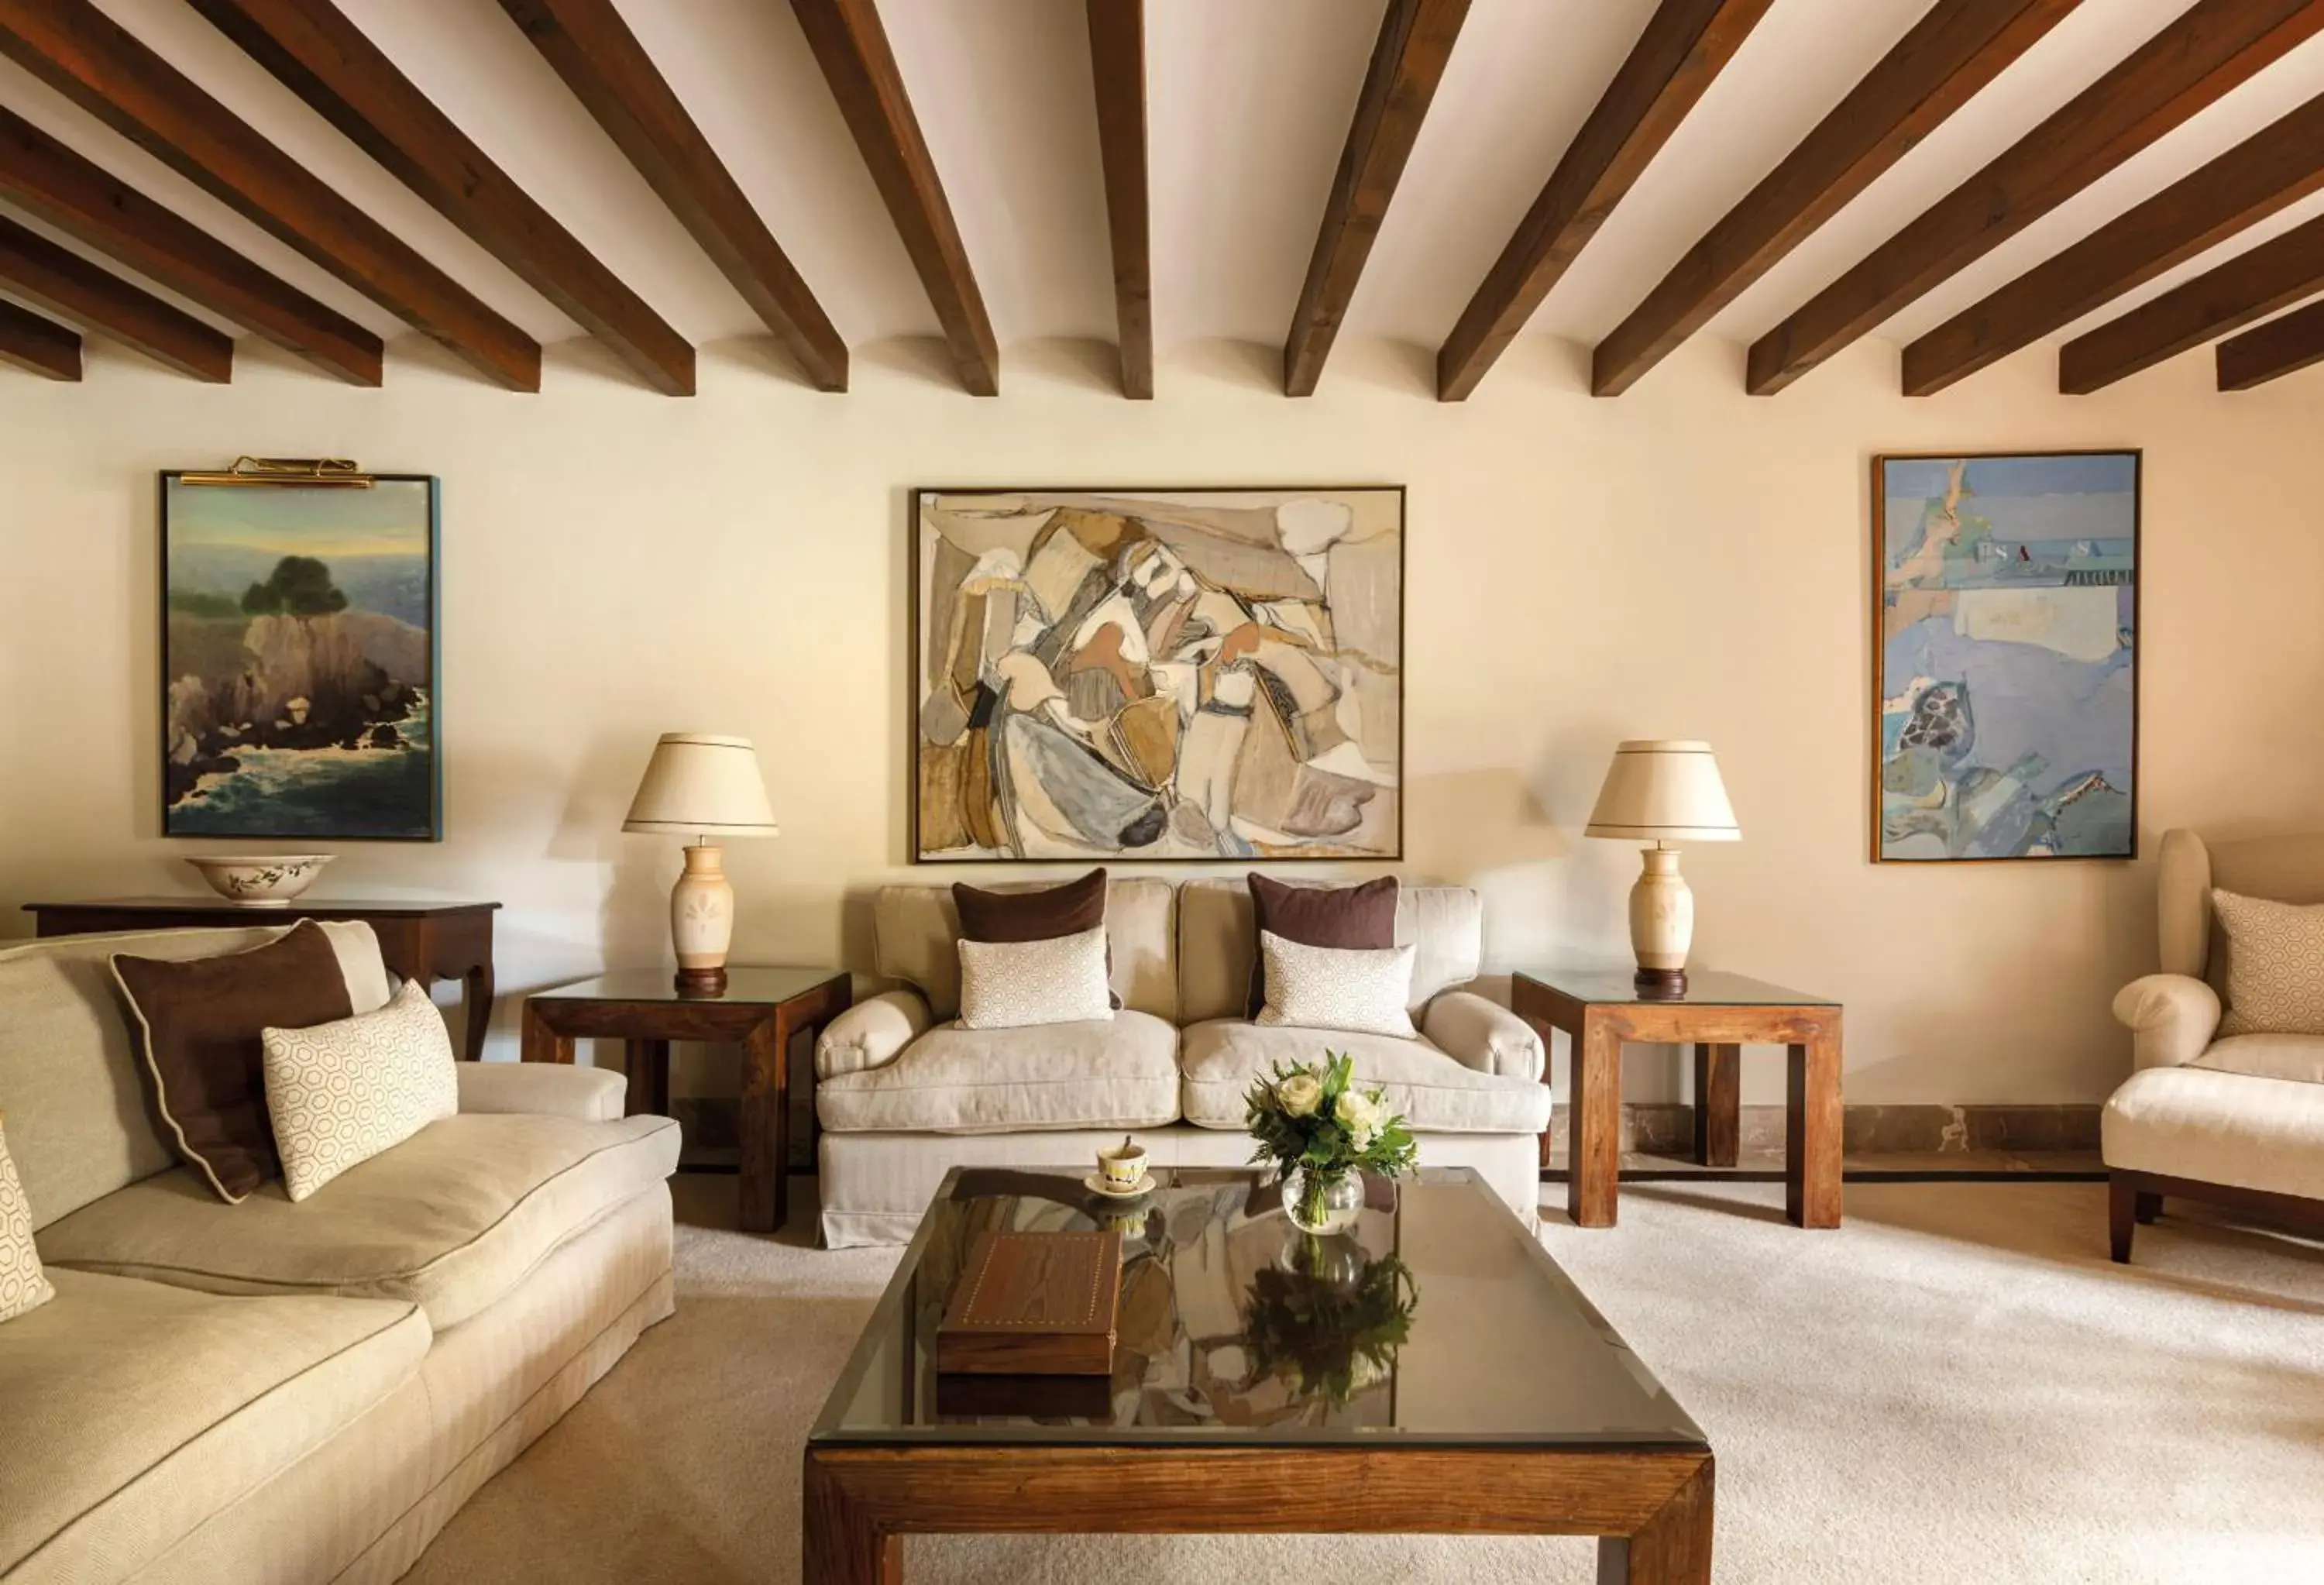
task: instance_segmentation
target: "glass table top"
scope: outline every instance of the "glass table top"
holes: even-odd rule
[[[1685,992],[1676,995],[1646,993],[1637,986],[1631,967],[1600,969],[1550,967],[1518,969],[1517,973],[1578,1001],[1601,1005],[1795,1006],[1838,1006],[1836,999],[1797,991],[1736,973],[1708,970],[1688,970]]]
[[[815,1442],[896,1444],[1001,1442],[1185,1446],[1390,1443],[1707,1447],[1707,1438],[1508,1208],[1467,1168],[1434,1168],[1392,1186],[1376,1183],[1351,1232],[1312,1239],[1291,1228],[1275,1187],[1252,1169],[1157,1169],[1158,1188],[1127,1206],[1089,1193],[1074,1174],[957,1168],[946,1178],[810,1434]],[[1118,1338],[1111,1378],[940,1376],[934,1365],[935,1332],[976,1237],[991,1230],[1085,1230],[1094,1227],[1123,1233]]]
[[[668,968],[614,971],[595,979],[559,985],[531,993],[536,999],[645,1002],[757,1004],[788,1000],[844,974],[845,971],[830,967],[797,966],[762,967],[729,965],[726,991],[717,996],[677,990],[674,970]]]

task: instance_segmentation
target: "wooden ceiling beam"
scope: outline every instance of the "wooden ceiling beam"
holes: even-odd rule
[[[1940,0],[1795,148],[1688,252],[1621,324],[1592,350],[1592,391],[1599,396],[1619,395],[1696,332],[1862,191],[2080,5],[2081,0]]]
[[[92,327],[170,367],[203,382],[220,383],[231,381],[234,346],[231,337],[10,219],[0,216],[0,286],[32,305]]]
[[[994,335],[953,215],[872,0],[791,0],[794,12],[936,310],[960,379],[973,395],[995,396],[999,388],[999,357]]]
[[[2217,383],[2221,392],[2244,391],[2324,362],[2324,302],[2317,302],[2270,321],[2219,344],[2216,350]]]
[[[2318,97],[2273,124],[1910,344],[1903,355],[1903,387],[1906,395],[1931,395],[2092,311],[2324,187],[2324,97]]]
[[[695,392],[695,349],[550,216],[425,96],[330,0],[189,0],[194,8],[359,147],[616,355],[651,388],[669,396]]]
[[[44,377],[63,382],[79,382],[83,379],[81,337],[72,330],[0,298],[0,360]]]
[[[1151,400],[1154,389],[1143,0],[1085,0],[1097,123],[1108,215],[1110,248],[1116,300],[1121,386],[1125,398]]]
[[[1923,214],[1753,345],[1748,360],[1747,390],[1768,395],[1784,387],[2190,118],[2324,27],[2324,5],[2316,0],[2200,0],[2044,122]]]
[[[1471,393],[1763,16],[1772,0],[1662,0],[1640,37],[1437,355],[1439,400],[1460,401]]]
[[[2066,343],[2059,352],[2059,382],[2061,394],[2088,394],[2324,292],[2324,217],[2318,217],[2257,245]]]
[[[340,279],[447,346],[489,378],[512,389],[539,390],[540,346],[346,198],[307,170],[87,0],[0,0],[0,50],[77,104]]]
[[[610,0],[501,0],[503,7],[763,322],[784,345],[816,389],[835,392],[847,389],[848,349],[813,294],[735,180]]]
[[[300,291],[5,109],[0,109],[0,194],[76,240],[350,383],[377,388],[382,383],[383,350],[381,339],[355,322]]]
[[[1312,395],[1466,16],[1471,0],[1388,0],[1284,352],[1285,394],[1296,397]]]

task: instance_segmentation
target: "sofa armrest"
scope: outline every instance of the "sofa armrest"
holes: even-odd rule
[[[625,1115],[627,1079],[621,1072],[560,1064],[465,1061],[456,1064],[459,1113],[516,1113],[547,1115],[599,1121],[619,1120]]]
[[[2209,1047],[2223,1014],[2218,996],[2207,982],[2190,976],[2160,972],[2137,979],[2119,991],[2111,1006],[2116,1018],[2134,1031],[2134,1061],[2136,1068],[2184,1065],[2200,1056]]]
[[[858,1002],[826,1024],[816,1044],[814,1066],[818,1080],[881,1067],[893,1061],[910,1042],[929,1028],[933,1018],[926,1000],[916,991],[897,989]]]
[[[1464,1065],[1485,1074],[1539,1082],[1547,1057],[1542,1038],[1530,1024],[1508,1009],[1470,991],[1451,991],[1434,997],[1425,1010],[1421,1031],[1425,1037]]]

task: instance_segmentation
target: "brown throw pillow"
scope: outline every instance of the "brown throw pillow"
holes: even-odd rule
[[[110,959],[114,972],[131,1005],[161,1112],[175,1136],[179,1154],[229,1203],[238,1203],[281,1170],[264,1092],[262,1031],[268,1027],[303,1028],[351,1017],[352,1008],[343,972],[326,933],[310,920],[301,920],[281,937],[254,950],[174,963],[117,954]]]
[[[1009,892],[989,891],[956,882],[952,887],[964,939],[982,943],[1008,944],[1056,939],[1104,927],[1108,889],[1108,872],[1102,866],[1074,880],[1043,889]],[[1108,991],[1111,1007],[1118,1011],[1123,1004],[1119,995]],[[1109,941],[1105,961],[1109,981],[1112,965]]]
[[[1259,933],[1269,933],[1301,945],[1344,949],[1393,949],[1399,882],[1392,875],[1345,888],[1293,886],[1252,871],[1247,878],[1255,917],[1254,952],[1248,993],[1248,1016],[1255,1019],[1267,1003],[1263,961],[1256,947]]]

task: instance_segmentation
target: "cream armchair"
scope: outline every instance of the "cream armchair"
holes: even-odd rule
[[[2108,1101],[2102,1115],[2102,1153],[2110,1175],[2110,1249],[2116,1261],[2127,1261],[2136,1224],[2153,1221],[2166,1195],[2203,1200],[2304,1221],[2324,1220],[2324,1037],[2254,1032],[2220,1037],[2227,954],[2211,910],[2212,889],[2302,904],[2324,902],[2324,834],[2209,843],[2190,830],[2166,833],[2159,858],[2158,926],[2162,972],[2133,981],[2113,1000],[2114,1016],[2133,1031],[2135,1074]]]

